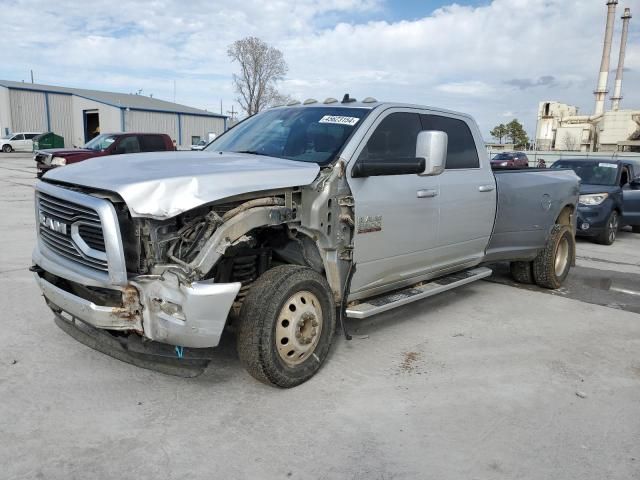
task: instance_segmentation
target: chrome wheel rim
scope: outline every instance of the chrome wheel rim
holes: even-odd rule
[[[612,242],[615,240],[618,228],[619,221],[618,219],[618,215],[614,212],[611,216],[609,222],[609,241]]]
[[[322,308],[316,295],[308,291],[301,291],[292,295],[284,304],[279,314],[276,329],[275,340],[278,353],[282,361],[289,366],[295,366],[305,361],[315,351],[321,335],[323,324]]]
[[[568,262],[569,252],[569,241],[563,237],[557,248],[556,252],[555,261],[555,273],[558,278],[563,274]]]

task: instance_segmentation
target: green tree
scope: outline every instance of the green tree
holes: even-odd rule
[[[529,140],[528,136],[525,131],[523,125],[516,119],[514,119],[506,125],[507,132],[507,136],[515,146],[517,149],[524,148],[528,144]]]
[[[495,138],[498,139],[500,144],[502,144],[502,139],[506,137],[508,132],[507,128],[504,124],[500,124],[495,127],[490,131],[490,135]]]

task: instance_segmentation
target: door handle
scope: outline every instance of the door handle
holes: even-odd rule
[[[418,190],[417,193],[417,198],[432,198],[437,196],[439,191],[435,190]]]
[[[490,192],[494,190],[496,186],[492,185],[482,185],[478,187],[478,190],[481,192]]]

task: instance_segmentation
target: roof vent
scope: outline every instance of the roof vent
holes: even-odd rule
[[[308,99],[306,99],[303,103],[304,105],[315,104],[313,103],[318,103],[316,99],[310,98]]]
[[[372,97],[367,97],[361,101],[363,102],[361,103],[376,103],[377,101],[378,100]]]
[[[332,97],[329,97],[325,99],[323,103],[326,104],[330,104],[337,103],[338,101],[338,100]]]
[[[343,97],[341,104],[342,103],[352,103],[358,101],[354,98],[350,98],[350,97],[348,93],[346,93]]]
[[[298,100],[293,100],[289,102],[285,105],[290,106],[299,105],[300,103],[300,101]]]

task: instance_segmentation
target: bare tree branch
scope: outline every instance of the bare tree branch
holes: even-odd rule
[[[237,41],[228,47],[227,52],[232,61],[240,63],[241,75],[233,75],[233,83],[238,96],[237,100],[247,115],[252,115],[268,107],[288,98],[277,91],[276,86],[277,82],[283,79],[287,72],[288,68],[281,51],[267,44],[258,38],[254,37],[248,37]]]

